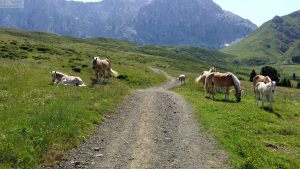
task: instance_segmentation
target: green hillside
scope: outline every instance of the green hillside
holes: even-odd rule
[[[145,88],[163,83],[165,79],[150,70],[149,66],[181,72],[188,71],[197,73],[212,66],[227,68],[233,56],[205,48],[185,47],[150,46],[137,46],[129,42],[103,38],[81,39],[38,32],[32,32],[9,29],[0,29],[0,149],[0,168],[39,168],[40,163],[52,165],[61,158],[64,151],[75,146],[86,137],[91,134],[95,126],[101,122],[105,114],[113,112],[116,105],[133,90],[139,88]],[[110,79],[106,85],[93,85],[94,72],[91,66],[91,58],[95,56],[112,59],[113,68],[122,75],[127,75],[126,79]],[[88,87],[84,88],[69,87],[60,85],[52,85],[50,71],[55,70],[81,77]],[[81,68],[81,73],[72,72],[73,67]]]
[[[290,14],[282,17],[276,16],[271,20],[265,23],[248,37],[232,45],[221,50],[223,52],[238,56],[238,60],[249,65],[261,65],[279,63],[299,63],[300,57],[300,47],[299,43],[300,37],[300,10]]]

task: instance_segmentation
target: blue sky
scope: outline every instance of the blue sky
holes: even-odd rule
[[[244,18],[248,19],[254,23],[258,26],[259,26],[263,23],[273,18],[275,15],[282,16],[298,10],[300,10],[300,1],[298,0],[212,0],[221,6],[224,10],[227,10],[232,12]],[[92,2],[96,2],[101,0],[75,0],[77,1]]]

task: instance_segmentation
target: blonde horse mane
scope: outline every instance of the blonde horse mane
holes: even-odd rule
[[[240,81],[237,76],[230,72],[226,72],[232,76],[234,83],[236,89],[240,91],[241,90],[240,85]]]

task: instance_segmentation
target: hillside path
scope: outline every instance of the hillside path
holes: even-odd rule
[[[166,76],[168,80],[164,85],[143,90],[138,90],[126,99],[124,103],[117,108],[116,113],[106,118],[104,122],[97,128],[93,136],[74,149],[69,152],[69,160],[64,161],[55,168],[65,168],[112,169],[174,169],[178,168],[187,169],[229,168],[227,162],[228,158],[225,152],[217,148],[215,142],[199,124],[194,116],[193,108],[178,94],[167,90],[178,85],[177,80],[158,69],[152,69],[155,71]]]

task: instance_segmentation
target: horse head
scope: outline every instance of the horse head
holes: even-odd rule
[[[235,96],[237,98],[237,102],[240,102],[241,101],[241,97],[242,91],[241,89],[237,90],[236,89]]]
[[[52,77],[52,81],[54,84],[56,77],[56,73],[58,72],[54,71],[51,71]]]
[[[101,59],[98,57],[93,57],[92,64],[93,69],[95,69],[96,65],[97,65],[98,59]]]
[[[276,83],[277,82],[273,81],[271,83],[271,89],[272,93],[274,93],[276,88]]]

